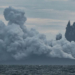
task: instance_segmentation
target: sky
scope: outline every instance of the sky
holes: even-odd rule
[[[0,64],[4,63],[5,64],[25,64],[68,64],[75,64],[75,42],[73,41],[70,42],[66,40],[64,35],[65,35],[66,26],[67,26],[69,20],[71,21],[71,25],[73,24],[75,17],[75,11],[74,9],[75,5],[75,1],[73,0],[38,0],[4,0],[6,1],[0,0],[0,20],[3,20],[1,21],[0,22]],[[56,38],[56,37],[60,40],[55,40]],[[62,37],[63,37],[63,39],[59,39]],[[62,33],[63,36],[61,36]],[[60,32],[61,34],[59,34]]]
[[[34,28],[41,33],[44,33],[46,35],[47,39],[55,39],[55,36],[59,33],[61,33],[63,36],[64,39],[65,29],[67,24],[70,19],[71,23],[72,24],[75,20],[75,16],[74,18],[75,14],[75,7],[74,9],[75,5],[75,1],[73,0],[40,0],[42,1],[38,0],[15,0],[17,1],[13,0],[0,0],[0,12],[1,10],[0,15],[1,16],[0,19],[1,20],[5,21],[5,23],[7,23],[4,18],[3,19],[3,14],[4,8],[9,7],[7,6],[11,6],[15,8],[20,9],[25,11],[25,14],[27,18],[27,20],[25,24],[26,25],[28,29],[33,28]]]

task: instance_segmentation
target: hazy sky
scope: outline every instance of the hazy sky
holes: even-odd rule
[[[75,16],[74,18],[75,14],[75,4],[74,0],[0,0],[0,20],[4,20],[5,21],[3,17],[3,12],[4,8],[9,7],[7,6],[12,6],[18,9],[20,9],[24,10],[26,14],[25,14],[27,18],[27,20],[25,24],[28,28],[34,28],[41,33],[47,34],[46,35],[48,39],[55,39],[56,34],[58,33],[62,33],[64,36],[65,29],[67,24],[70,19],[71,23],[72,24],[75,20]]]

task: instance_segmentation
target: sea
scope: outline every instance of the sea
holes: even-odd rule
[[[0,75],[75,75],[75,65],[0,65]]]

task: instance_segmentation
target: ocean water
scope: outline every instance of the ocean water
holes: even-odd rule
[[[0,75],[75,75],[75,65],[68,65],[70,66],[66,65],[0,65]]]

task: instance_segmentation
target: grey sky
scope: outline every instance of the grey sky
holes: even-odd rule
[[[4,9],[5,8],[9,6],[12,6],[16,8],[24,10],[26,14],[27,20],[25,25],[29,28],[33,28],[32,27],[36,29],[38,31],[42,33],[46,34],[47,38],[50,39],[54,38],[55,39],[54,37],[56,34],[61,32],[63,35],[64,37],[65,28],[69,20],[71,20],[71,22],[72,24],[75,20],[75,16],[74,18],[75,14],[75,4],[74,0],[15,0],[17,1],[13,0],[7,0],[3,1],[5,0],[0,0],[0,12],[1,10],[0,14],[1,16],[0,21],[1,19],[5,21],[3,17],[2,18],[2,14]],[[51,35],[53,36],[50,36]]]

